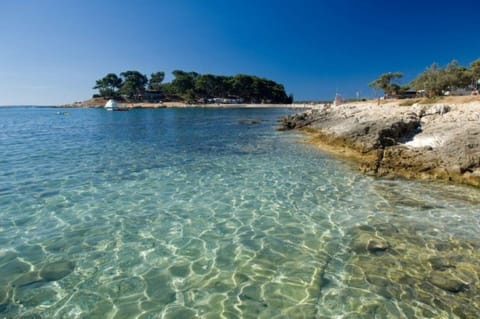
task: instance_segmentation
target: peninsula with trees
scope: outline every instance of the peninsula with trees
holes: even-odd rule
[[[283,85],[271,80],[251,75],[241,74],[230,76],[207,74],[200,74],[196,72],[188,72],[180,70],[174,70],[172,74],[174,78],[171,82],[164,82],[165,75],[163,71],[154,72],[148,77],[138,71],[131,70],[118,74],[110,73],[97,80],[93,89],[98,90],[91,100],[83,102],[84,106],[102,106],[107,99],[114,99],[121,103],[132,104],[150,103],[151,104],[168,102],[197,105],[202,104],[292,104],[293,96],[286,93]]]

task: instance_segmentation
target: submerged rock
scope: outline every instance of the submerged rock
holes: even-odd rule
[[[239,124],[246,125],[250,125],[261,124],[262,120],[260,119],[242,119],[238,121]]]
[[[368,252],[373,253],[381,253],[387,251],[391,246],[389,242],[382,238],[380,238],[372,234],[365,232],[361,232],[356,236],[354,237],[352,246],[354,251],[359,254]]]
[[[432,269],[441,271],[445,270],[449,268],[455,268],[454,263],[451,262],[448,258],[444,257],[433,257],[429,259]]]
[[[432,271],[428,280],[433,284],[438,287],[444,290],[455,293],[465,291],[469,288],[470,284],[459,278],[455,274],[455,270],[449,269],[451,270],[439,271]]]
[[[367,250],[370,252],[376,253],[377,252],[383,252],[390,248],[390,244],[386,241],[382,239],[378,238],[374,238],[369,241],[367,245]]]
[[[398,304],[404,312],[417,311],[420,305],[425,316],[425,309],[443,311],[442,315],[449,316],[455,315],[461,318],[477,318],[480,311],[479,295],[480,289],[480,266],[478,262],[480,258],[479,242],[470,241],[460,238],[439,239],[432,237],[421,231],[424,227],[406,224],[388,228],[384,224],[374,225],[364,225],[353,228],[348,234],[351,238],[351,248],[355,253],[351,255],[346,269],[351,272],[345,276],[348,286],[356,289],[365,290],[379,295]],[[432,317],[440,315],[432,313]]]
[[[47,281],[56,281],[62,279],[68,275],[74,270],[75,266],[74,262],[66,261],[58,261],[56,262],[50,263],[44,266],[40,273],[41,278]]]

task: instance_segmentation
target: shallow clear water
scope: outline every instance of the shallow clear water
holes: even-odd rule
[[[42,108],[2,108],[0,116],[0,317],[19,318],[373,318],[371,307],[366,310],[365,305],[375,305],[378,317],[406,317],[424,307],[435,317],[456,317],[447,310],[424,305],[419,300],[390,298],[366,285],[353,287],[351,279],[352,231],[361,225],[391,224],[398,228],[416,226],[423,238],[440,241],[456,238],[480,241],[480,202],[478,189],[430,183],[375,179],[359,174],[356,169],[302,142],[302,136],[295,133],[275,131],[276,119],[290,111],[283,109],[167,109],[114,112],[92,109],[69,109],[65,115],[57,115],[58,109]]]

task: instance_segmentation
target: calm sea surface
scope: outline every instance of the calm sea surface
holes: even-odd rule
[[[356,169],[304,143],[299,133],[275,131],[278,117],[293,111],[284,109],[169,109],[111,112],[96,109],[0,108],[0,318],[411,318],[412,314],[419,317],[455,318],[459,313],[423,300],[413,292],[406,295],[382,290],[365,270],[358,271],[358,255],[368,261],[387,257],[382,249],[364,254],[355,247],[359,231],[379,236],[378,225],[390,225],[405,238],[420,234],[426,250],[430,243],[445,243],[453,240],[475,242],[480,240],[480,194],[478,189],[430,183],[375,179],[359,174]],[[408,290],[408,283],[390,284],[391,276],[382,284]],[[401,252],[400,245],[388,239],[389,245]]]

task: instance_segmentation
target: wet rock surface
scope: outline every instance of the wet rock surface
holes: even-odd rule
[[[446,315],[453,318],[477,318],[480,311],[480,266],[478,262],[480,258],[480,242],[472,241],[462,238],[451,237],[445,240],[434,239],[421,234],[415,226],[403,225],[397,228],[391,224],[378,224],[370,226],[360,226],[350,231],[352,252],[349,267],[352,271],[348,283],[354,287],[374,292],[390,300],[398,300],[401,308],[403,304],[418,304],[415,317],[438,317],[431,313],[431,309],[439,309]],[[403,313],[408,313],[409,309],[402,309]]]
[[[280,122],[280,130],[302,129],[312,135],[314,143],[336,149],[341,154],[346,149],[357,153],[354,157],[360,162],[360,169],[365,173],[380,176],[401,176],[409,178],[433,178],[480,186],[480,103],[474,102],[466,104],[452,105],[443,104],[403,106],[393,103],[383,105],[369,104],[347,104],[334,107],[323,107],[283,118]]]

